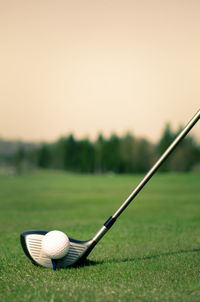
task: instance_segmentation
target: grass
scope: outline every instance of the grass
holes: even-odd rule
[[[49,269],[33,266],[23,253],[19,241],[20,232],[29,229],[61,230],[70,236],[82,240],[90,239],[105,221],[120,205],[141,179],[142,175],[95,175],[76,175],[57,172],[36,172],[36,173],[18,176],[0,176],[0,301],[57,301],[148,301],[200,301],[200,185],[200,174],[157,174],[137,197],[134,203],[129,206],[106,236],[102,239],[89,256],[89,262],[83,267],[58,270],[54,272]]]

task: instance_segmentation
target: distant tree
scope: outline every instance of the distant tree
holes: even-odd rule
[[[135,172],[145,172],[149,170],[152,165],[153,161],[153,154],[154,150],[152,144],[151,144],[145,139],[138,139],[137,142],[136,147],[135,168]]]
[[[115,135],[113,134],[110,138],[104,142],[103,151],[102,149],[103,160],[102,158],[104,169],[109,172],[111,171],[116,173],[120,173],[121,171],[121,167],[120,148],[120,140],[117,135]]]
[[[95,162],[94,165],[95,173],[103,173],[105,169],[103,162],[103,153],[105,142],[104,138],[102,134],[99,134],[99,135],[95,143],[94,144],[94,150],[95,154],[94,158]]]
[[[63,137],[62,137],[54,143],[52,144],[51,149],[52,158],[51,161],[51,167],[54,169],[65,169],[65,151],[66,141],[67,139]]]
[[[85,140],[80,141],[79,146],[80,160],[80,172],[92,173],[94,172],[95,154],[94,147],[92,143],[87,139],[83,139]]]
[[[28,162],[30,167],[37,167],[39,165],[38,158],[38,149],[34,149],[32,150],[28,151],[30,152],[26,152],[26,156],[27,162]]]
[[[41,168],[48,168],[50,167],[51,159],[51,155],[50,148],[47,144],[43,144],[38,151],[38,166]]]
[[[74,171],[76,170],[77,162],[77,145],[75,140],[72,134],[69,137],[64,140],[63,144],[64,152],[63,151],[64,159],[63,157],[64,168],[65,170]]]
[[[191,171],[195,165],[197,165],[200,161],[200,147],[195,141],[193,137],[189,136],[183,140],[174,152],[169,161],[169,171],[186,172]]]
[[[171,128],[170,124],[167,124],[161,137],[157,145],[156,151],[157,149],[157,154],[159,155],[163,154],[163,153],[171,143],[175,137],[172,131],[171,132]],[[169,165],[170,167],[169,160],[167,160],[160,168],[159,170],[161,171],[165,171],[165,172],[170,170]]]
[[[191,171],[195,165],[197,165],[200,161],[200,147],[191,135],[185,138],[175,150],[172,155],[168,158],[165,164],[161,166],[160,170],[163,171],[171,171],[184,172]],[[157,151],[160,156],[167,148],[174,139],[180,132],[183,129],[181,128],[175,133],[172,132],[169,124],[168,124],[165,129],[161,138],[157,146]]]
[[[154,148],[152,144],[147,140],[142,138],[141,139],[137,139],[130,134],[127,134],[126,136],[121,139],[121,156],[123,171],[123,173],[138,173],[147,171],[151,166],[154,158]]]
[[[132,134],[128,133],[123,137],[122,136],[120,146],[121,164],[121,173],[131,173],[135,171],[136,169],[136,140]]]
[[[25,151],[24,146],[21,144],[20,144],[17,151],[16,152],[14,156],[13,161],[16,171],[17,174],[19,174],[23,172],[23,163],[25,159],[26,154]]]

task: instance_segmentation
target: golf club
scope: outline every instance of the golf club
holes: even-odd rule
[[[53,262],[45,254],[42,249],[42,242],[43,238],[48,231],[42,230],[31,230],[23,232],[20,237],[21,241],[22,247],[27,257],[31,260],[33,264],[38,265],[43,267],[58,268],[62,268],[70,266],[79,264],[86,259],[86,258],[95,246],[111,227],[119,216],[125,209],[129,204],[137,195],[154,174],[161,165],[171,153],[180,142],[188,133],[197,122],[200,117],[200,110],[199,110],[170,145],[162,155],[147,173],[128,197],[111,217],[108,219],[94,236],[92,239],[85,241],[80,241],[69,237],[70,243],[69,249],[68,253],[64,257]]]

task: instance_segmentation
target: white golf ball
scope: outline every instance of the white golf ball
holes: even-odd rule
[[[42,249],[45,254],[52,259],[59,259],[65,256],[67,253],[69,249],[70,243],[68,236],[64,233],[60,231],[55,230],[47,233],[44,237],[42,241]]]

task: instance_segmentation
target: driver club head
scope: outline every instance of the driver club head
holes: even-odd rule
[[[21,242],[22,247],[27,257],[31,260],[34,265],[36,265],[48,268],[53,268],[56,263],[56,268],[64,268],[70,266],[76,265],[83,262],[96,244],[96,242],[92,240],[84,241],[80,241],[69,237],[70,244],[68,253],[64,257],[60,259],[55,260],[55,263],[52,262],[52,259],[45,254],[42,249],[42,242],[43,238],[49,231],[41,230],[31,230],[22,232],[20,236]]]

